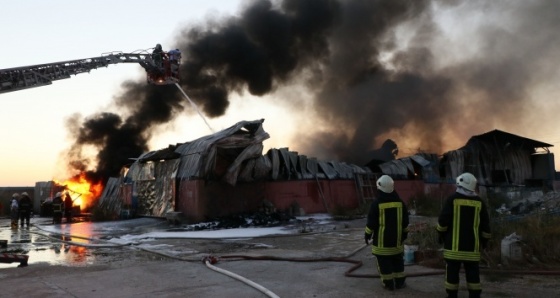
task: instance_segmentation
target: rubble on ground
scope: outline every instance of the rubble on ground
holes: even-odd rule
[[[276,212],[267,213],[263,212],[248,213],[226,216],[217,218],[211,221],[190,225],[183,227],[183,230],[191,231],[210,230],[257,227],[270,227],[283,225],[297,220],[295,217],[291,216],[284,212],[280,212],[276,211]]]
[[[521,199],[522,200],[512,201],[508,206],[505,204],[496,209],[496,212],[501,215],[517,215],[540,214],[560,214],[560,193],[556,192],[549,192],[540,196]]]

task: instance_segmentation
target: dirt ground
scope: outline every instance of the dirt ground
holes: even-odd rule
[[[365,218],[324,225],[306,225],[303,233],[287,236],[275,236],[244,239],[152,239],[147,246],[126,246],[119,248],[88,249],[88,253],[95,262],[73,267],[30,263],[29,267],[1,269],[0,274],[1,296],[52,297],[265,297],[265,294],[240,281],[210,269],[202,260],[213,255],[217,261],[213,266],[232,272],[264,287],[280,297],[398,297],[445,297],[443,274],[441,270],[418,265],[407,266],[405,271],[412,276],[407,279],[407,288],[393,292],[384,291],[377,276],[375,259],[370,252],[371,247],[363,245],[363,229]],[[483,297],[560,297],[560,284],[558,275],[513,275],[505,273],[487,273],[483,270],[482,275]],[[460,297],[468,297],[464,279],[462,275]],[[352,277],[344,276],[352,269],[356,269],[349,273]],[[249,260],[250,256],[259,260]]]

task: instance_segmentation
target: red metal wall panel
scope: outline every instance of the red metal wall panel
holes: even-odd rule
[[[324,213],[339,208],[353,209],[358,207],[359,200],[354,181],[350,180],[321,180],[318,182],[314,180],[300,180],[296,181],[287,181],[267,182],[265,188],[265,198],[274,204],[278,210],[283,210],[288,209],[292,204],[297,203],[307,213]]]
[[[310,180],[259,182],[234,185],[218,182],[206,182],[202,180],[184,180],[179,183],[176,210],[182,212],[190,222],[202,222],[216,217],[230,215],[245,212],[254,212],[259,210],[264,200],[268,200],[279,210],[287,210],[296,202],[307,214],[318,213],[335,213],[339,210],[351,210],[359,207],[360,201],[360,196],[353,180]],[[454,187],[444,184],[426,184],[422,181],[395,181],[395,189],[406,204],[416,195],[428,193],[436,199],[447,196],[454,191]]]
[[[425,185],[424,181],[420,180],[395,180],[395,190],[407,205],[410,199],[416,195],[424,193],[425,189]]]
[[[224,216],[246,212],[256,212],[261,206],[264,196],[264,183],[239,184],[235,186],[220,182],[206,182],[202,180],[184,180],[179,183],[179,188],[176,205],[176,211],[182,212],[189,222],[199,222],[209,220],[216,217]]]

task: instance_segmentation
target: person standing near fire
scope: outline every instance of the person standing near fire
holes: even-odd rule
[[[23,229],[24,225],[25,224],[27,228],[29,228],[31,212],[32,210],[32,201],[27,192],[23,192],[20,197],[19,200],[19,210],[20,224]]]
[[[64,198],[64,211],[67,223],[71,223],[72,221],[72,215],[73,201],[71,197],[68,193],[65,193],[63,194]]]
[[[62,220],[63,212],[63,204],[62,193],[58,191],[52,201],[53,220],[53,224],[60,224]]]
[[[485,204],[476,192],[477,182],[476,178],[470,173],[465,172],[456,178],[456,192],[448,197],[438,218],[437,230],[444,247],[444,257],[446,264],[445,288],[449,298],[458,297],[459,283],[459,276],[461,265],[464,267],[469,297],[480,297],[482,291],[479,273],[480,250],[485,248],[491,235],[489,215]]]
[[[20,196],[17,192],[12,195],[12,199],[10,203],[10,209],[11,227],[12,229],[16,229],[18,228],[19,208],[19,203],[18,201]]]
[[[404,259],[404,247],[403,242],[407,238],[409,221],[408,211],[406,206],[394,189],[394,181],[389,175],[383,175],[377,180],[376,184],[378,191],[378,196],[372,203],[368,214],[365,232],[365,242],[367,246],[372,239],[372,254],[376,257],[378,268],[381,280],[385,289],[390,290],[400,289],[405,287]]]

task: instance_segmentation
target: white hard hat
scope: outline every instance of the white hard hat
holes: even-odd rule
[[[386,193],[390,193],[393,192],[394,188],[394,183],[393,179],[389,176],[387,175],[383,175],[377,180],[376,184],[378,189]]]
[[[15,193],[11,196],[14,198],[19,197],[19,194],[17,193]]]
[[[61,197],[62,195],[62,193],[61,192],[57,192],[55,196],[56,197]]]
[[[24,192],[20,195],[24,196],[28,196],[28,193],[26,192]]]
[[[475,191],[477,183],[477,179],[470,173],[466,172],[456,177],[456,182],[457,186],[462,187],[470,191]]]

